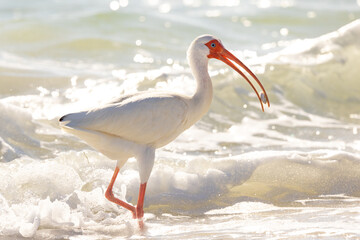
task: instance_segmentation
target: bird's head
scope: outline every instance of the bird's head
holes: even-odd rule
[[[250,69],[231,53],[223,46],[221,40],[213,36],[209,35],[202,35],[194,40],[190,46],[188,52],[188,57],[194,59],[209,59],[214,58],[220,60],[228,65],[241,75],[250,85],[255,92],[260,102],[262,110],[264,111],[263,103],[267,104],[270,108],[270,103],[266,92],[260,81]],[[260,87],[263,92],[259,95],[257,90],[253,84],[249,79],[235,64],[235,63],[248,73],[256,82]],[[196,54],[197,56],[190,57],[190,56]]]

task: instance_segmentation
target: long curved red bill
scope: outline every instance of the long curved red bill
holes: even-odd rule
[[[250,85],[255,92],[259,100],[261,105],[262,111],[264,111],[263,100],[270,108],[270,102],[268,98],[267,94],[263,86],[259,80],[256,76],[250,69],[231,53],[223,47],[221,43],[217,42],[217,45],[212,52],[210,48],[210,54],[207,56],[210,58],[215,58],[222,61],[231,67],[243,77]],[[265,96],[265,100],[262,96],[261,97],[253,84],[243,72],[237,67],[235,66],[234,62],[244,69],[246,72],[250,74],[260,87],[263,92]]]

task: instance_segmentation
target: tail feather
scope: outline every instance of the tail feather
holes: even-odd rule
[[[63,116],[59,119],[59,123],[61,127],[72,128],[76,128],[80,120],[81,123],[81,118],[83,118],[83,113],[79,112],[80,113],[71,113]]]
[[[59,123],[61,127],[66,128],[86,128],[87,121],[86,117],[88,112],[86,111],[83,112],[71,113],[63,116],[59,119]]]
[[[72,121],[71,116],[72,114],[73,116],[72,112],[71,114],[69,114],[62,116],[59,120],[59,122],[60,126],[64,127],[65,126]]]
[[[69,114],[62,116],[59,120],[60,123],[64,121],[66,121],[66,119]]]

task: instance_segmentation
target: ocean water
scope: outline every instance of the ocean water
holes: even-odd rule
[[[194,0],[92,1],[48,0],[0,1],[0,239],[291,239],[360,239],[360,87],[360,0],[326,0],[322,1],[298,0]],[[213,80],[214,96],[210,111],[204,118],[170,144],[158,150],[145,201],[145,229],[141,231],[129,212],[106,200],[104,194],[116,164],[73,136],[62,132],[58,125],[58,118],[64,114],[94,107],[128,93],[151,89],[174,90],[190,95],[196,88],[186,58],[187,47],[194,38],[206,32],[222,39],[223,44],[252,69],[264,85],[271,101],[271,107],[262,112],[258,100],[244,79],[223,63],[211,59],[209,70]],[[139,185],[136,160],[130,159],[120,172],[113,191],[120,198],[135,204]]]

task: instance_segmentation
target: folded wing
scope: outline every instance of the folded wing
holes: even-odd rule
[[[93,110],[74,113],[63,116],[60,120],[61,126],[71,132],[71,129],[82,130],[88,130],[100,132],[106,134],[113,135],[120,138],[142,144],[150,144],[155,146],[160,145],[164,145],[172,140],[185,129],[186,116],[188,106],[185,100],[181,97],[177,95],[165,94],[138,94],[124,98],[119,101],[110,104]]]

